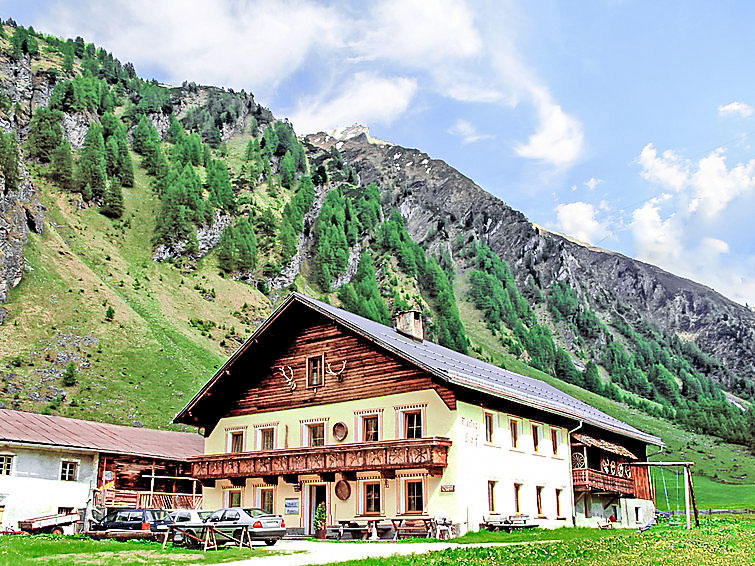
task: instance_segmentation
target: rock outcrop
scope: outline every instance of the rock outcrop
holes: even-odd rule
[[[532,224],[523,214],[513,209],[447,164],[415,149],[408,149],[372,139],[362,129],[354,128],[337,139],[321,133],[305,138],[309,144],[326,150],[336,144],[345,160],[357,170],[362,184],[375,182],[390,201],[402,212],[412,237],[432,253],[455,252],[474,237],[485,242],[512,266],[520,288],[537,287],[546,289],[556,281],[567,281],[593,309],[607,320],[616,313],[649,321],[686,339],[693,339],[702,350],[724,362],[733,373],[750,380],[755,379],[755,313],[709,288],[620,254],[583,245]],[[714,376],[726,387],[736,389],[732,374]]]

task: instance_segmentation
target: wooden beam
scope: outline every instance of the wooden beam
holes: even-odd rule
[[[246,481],[247,478],[243,478],[233,477],[235,478],[230,478],[231,484],[235,487],[245,487]]]
[[[282,476],[284,482],[290,484],[294,485],[299,483],[298,476],[297,474],[287,474]]]
[[[381,470],[380,475],[382,479],[395,479],[396,477],[396,470],[393,470],[388,469],[384,470]]]
[[[441,477],[443,474],[443,468],[439,467],[430,467],[429,469],[428,467],[428,472],[431,477]]]
[[[621,497],[617,495],[613,495],[603,506],[604,511],[606,509],[617,502],[620,498]]]
[[[273,476],[263,476],[263,482],[268,485],[278,485],[279,481],[279,477],[275,475],[271,475]]]
[[[575,492],[578,494],[574,502],[574,503],[575,508],[577,504],[584,498],[587,493],[586,491],[581,491],[583,492]]]
[[[342,479],[346,480],[347,481],[357,481],[357,472],[353,471],[342,471],[344,472],[340,472]]]
[[[331,483],[335,482],[335,472],[324,472],[324,473],[317,474],[321,480],[325,482]]]

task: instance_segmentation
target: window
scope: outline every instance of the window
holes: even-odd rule
[[[307,425],[307,440],[308,438],[307,446],[325,446],[325,427],[324,423],[315,423]]]
[[[269,514],[274,514],[274,488],[261,488],[260,491],[260,496],[259,507]]]
[[[485,441],[488,443],[493,443],[493,432],[494,428],[493,413],[484,412],[485,437]]]
[[[379,417],[376,415],[362,416],[362,442],[373,442],[379,440]]]
[[[227,507],[242,507],[242,490],[228,490],[226,495],[227,503]]]
[[[307,387],[315,387],[323,385],[323,361],[322,356],[308,358],[307,363]]]
[[[521,513],[520,498],[521,484],[514,483],[514,507],[515,513]]]
[[[543,515],[542,496],[543,486],[536,486],[536,499],[537,515],[542,518]]]
[[[265,427],[258,429],[258,449],[263,450],[273,450],[275,447],[275,431],[274,427]]]
[[[244,431],[234,431],[229,433],[229,452],[233,453],[240,452],[244,451]]]
[[[559,431],[555,429],[551,429],[551,438],[553,454],[554,456],[558,456],[559,446]]]
[[[73,513],[74,508],[72,507],[58,507],[57,513],[60,514],[69,514]]]
[[[511,445],[512,448],[518,448],[518,441],[519,433],[518,422],[514,420],[510,421]]]
[[[403,413],[404,417],[403,419],[404,427],[404,435],[406,439],[422,438],[423,434],[422,429],[422,415],[421,411],[408,411]]]
[[[640,507],[636,507],[634,508],[635,516],[635,522],[638,523],[642,522],[641,519],[642,519],[641,514],[641,509]]]
[[[490,512],[493,513],[495,512],[495,489],[496,481],[488,481],[488,507]]]
[[[562,490],[560,489],[555,489],[556,516],[559,518],[563,517],[562,516],[561,507],[561,498]]]
[[[423,481],[418,479],[419,480],[407,480],[405,483],[405,509],[406,513],[422,513],[424,509],[424,500]]]
[[[185,512],[178,512],[174,515],[173,519],[175,523],[184,522],[190,522],[191,520],[191,516],[189,512],[187,511],[183,511]]]
[[[13,456],[11,455],[0,455],[0,475],[11,475],[12,470]]]
[[[368,482],[364,483],[364,491],[363,508],[365,514],[380,514],[381,510],[381,486],[379,481],[377,482]]]
[[[77,475],[78,463],[74,461],[63,461],[61,464],[61,472],[60,479],[63,481],[76,481]]]
[[[531,427],[533,443],[533,448],[534,452],[539,452],[540,428],[538,425],[532,424]]]

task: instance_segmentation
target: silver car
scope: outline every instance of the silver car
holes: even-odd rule
[[[212,513],[211,511],[187,510],[178,510],[171,513],[170,516],[175,525],[195,536],[201,534],[197,528],[191,529],[185,527],[188,525],[198,526],[204,523]],[[189,538],[185,541],[184,531],[180,530],[176,530],[174,534],[174,542],[180,544],[185,542],[192,546],[198,541]]]
[[[205,524],[211,524],[219,531],[240,540],[243,526],[247,526],[250,538],[255,541],[263,541],[270,547],[286,534],[285,522],[281,516],[268,513],[262,509],[252,508],[231,507],[217,510],[206,519]]]

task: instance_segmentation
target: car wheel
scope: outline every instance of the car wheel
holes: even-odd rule
[[[62,535],[63,533],[63,529],[60,527],[56,527],[52,529],[51,533],[55,535]]]
[[[267,539],[266,538],[265,543],[268,546],[272,546],[276,544],[277,540],[278,539]]]

